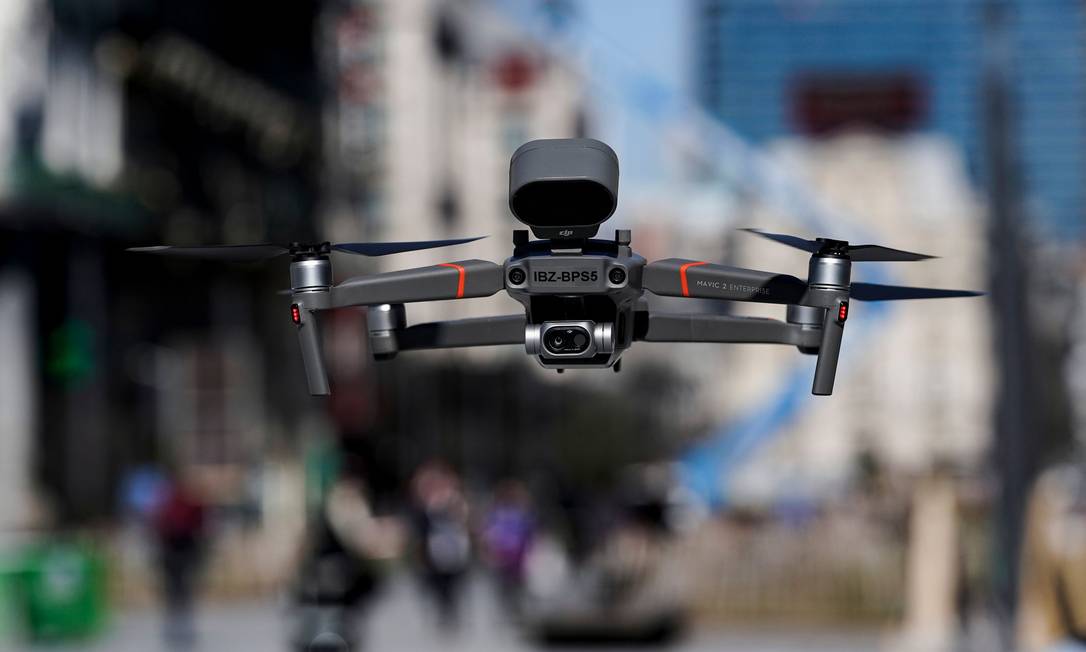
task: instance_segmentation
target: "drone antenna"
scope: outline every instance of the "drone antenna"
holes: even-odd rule
[[[632,252],[630,245],[632,241],[632,234],[630,229],[617,229],[615,233],[615,243],[620,255],[629,256]]]

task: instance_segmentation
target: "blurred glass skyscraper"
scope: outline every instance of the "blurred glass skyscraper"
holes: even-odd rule
[[[1084,51],[1083,4],[1075,0],[1001,0],[1005,29],[1003,36],[988,33],[987,13],[994,0],[696,0],[694,20],[695,44],[692,60],[696,93],[706,108],[744,136],[758,143],[786,134],[819,134],[858,124],[895,132],[938,132],[961,147],[976,181],[982,185],[987,174],[985,160],[983,88],[985,65],[994,48],[1004,48],[1014,105],[1013,140],[1017,145],[1028,214],[1040,234],[1055,237],[1086,236],[1083,219],[1086,172],[1086,55]]]

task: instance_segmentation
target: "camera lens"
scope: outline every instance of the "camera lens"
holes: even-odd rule
[[[509,271],[508,278],[510,283],[514,285],[519,285],[523,283],[526,279],[526,275],[523,269],[518,268],[514,268]]]
[[[609,279],[613,285],[620,285],[626,281],[627,274],[624,268],[620,267],[613,267],[609,273]]]
[[[543,337],[543,344],[548,353],[559,355],[573,355],[585,352],[591,341],[590,335],[583,327],[577,326],[559,327],[548,330]]]

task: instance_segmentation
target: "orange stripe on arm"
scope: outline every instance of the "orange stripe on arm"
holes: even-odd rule
[[[708,264],[705,262],[689,262],[691,263],[686,263],[680,266],[680,274],[682,297],[690,297],[689,292],[687,276],[687,272],[688,268]]]
[[[463,266],[451,263],[442,263],[440,266],[452,268],[458,271],[459,276],[458,280],[457,293],[455,298],[459,299],[463,298],[465,289],[466,271]],[[684,286],[685,288],[685,281]]]

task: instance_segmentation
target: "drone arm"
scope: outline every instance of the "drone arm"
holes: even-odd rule
[[[329,395],[330,391],[321,345],[319,326],[319,312],[328,309],[352,306],[372,306],[412,302],[490,296],[505,287],[501,265],[481,260],[470,260],[353,278],[326,290],[296,292],[292,294],[292,318],[296,325],[309,389],[312,395]]]
[[[425,323],[410,326],[397,333],[398,347],[400,351],[519,344],[524,345],[526,317],[522,314]]]
[[[666,259],[647,264],[643,269],[642,287],[656,295],[784,304],[802,304],[808,290],[806,282],[792,276],[742,268],[681,259]]]
[[[322,351],[318,313],[304,309],[300,307],[291,310],[297,327],[304,368],[310,393],[315,396],[322,396],[331,394]]]
[[[848,306],[847,302],[841,302],[837,309],[831,308],[826,309],[824,314],[816,366],[812,388],[812,394],[824,396],[832,394],[841,346],[845,320],[847,318]]]
[[[327,308],[420,302],[491,296],[505,287],[502,266],[492,262],[480,260],[469,260],[364,276],[349,279],[331,288]]]
[[[759,343],[792,345],[802,347],[818,347],[820,335],[817,330],[806,329],[799,325],[772,319],[702,314],[662,314],[647,312],[637,312],[635,323],[635,339],[642,341],[665,342]]]

